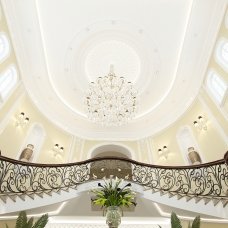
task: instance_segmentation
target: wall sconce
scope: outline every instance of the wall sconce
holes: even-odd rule
[[[169,152],[168,148],[166,147],[168,146],[163,146],[162,150],[160,147],[158,150],[158,154],[161,159],[162,157],[166,160],[167,160]]]
[[[198,130],[205,130],[206,131],[207,130],[206,119],[202,116],[198,116],[197,120],[194,121],[193,124]]]
[[[63,156],[64,151],[64,147],[59,145],[60,144],[55,144],[52,150],[53,150],[54,154],[54,156],[55,158],[60,157],[62,158]]]
[[[29,123],[29,117],[26,116],[24,112],[22,112],[17,116],[16,121],[16,127],[20,127],[19,126],[23,127]]]

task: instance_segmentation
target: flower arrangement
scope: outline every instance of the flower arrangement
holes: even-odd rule
[[[93,199],[94,198],[91,199],[94,204],[97,205],[107,208],[111,206],[126,207],[130,207],[128,206],[132,205],[136,206],[136,203],[134,201],[135,197],[135,193],[131,190],[131,183],[127,183],[124,187],[122,183],[123,181],[122,179],[118,179],[117,176],[114,180],[112,177],[108,180],[104,179],[104,184],[98,183],[98,185],[99,189],[95,189],[91,192],[95,194],[95,198]]]

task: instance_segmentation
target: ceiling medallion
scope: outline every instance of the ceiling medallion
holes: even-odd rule
[[[125,124],[135,116],[137,100],[137,90],[133,86],[131,82],[127,82],[125,78],[116,76],[114,72],[113,65],[111,65],[109,75],[102,77],[98,77],[96,81],[90,83],[89,88],[87,92],[85,101],[87,109],[87,115],[90,120],[103,126],[120,126]]]

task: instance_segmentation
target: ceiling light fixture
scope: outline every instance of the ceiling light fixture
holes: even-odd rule
[[[116,76],[114,72],[113,65],[111,65],[109,74],[106,76],[97,78],[96,82],[90,82],[89,89],[86,95],[86,102],[88,117],[90,120],[96,123],[99,123],[104,126],[120,126],[126,123],[134,117],[136,111],[137,95],[137,91],[133,86],[131,82],[127,82],[125,78]]]

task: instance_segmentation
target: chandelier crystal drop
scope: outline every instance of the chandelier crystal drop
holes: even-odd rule
[[[104,126],[120,126],[126,123],[134,117],[136,111],[137,97],[137,92],[134,88],[131,82],[127,82],[125,78],[116,76],[113,69],[113,65],[111,65],[109,75],[102,77],[98,77],[96,81],[90,83],[88,92],[87,92],[85,101],[87,108],[87,114],[89,119],[95,123],[99,123]]]

